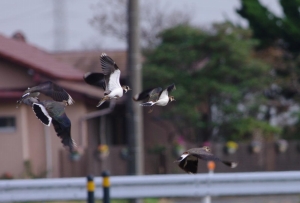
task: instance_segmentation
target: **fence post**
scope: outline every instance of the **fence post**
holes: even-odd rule
[[[103,179],[103,184],[102,182],[103,190],[103,203],[110,203],[110,196],[109,191],[110,187],[109,172],[107,171],[103,171],[102,175]]]
[[[87,193],[88,191],[87,198],[87,203],[94,203],[95,200],[94,199],[95,184],[94,181],[93,176],[89,175],[87,177]]]

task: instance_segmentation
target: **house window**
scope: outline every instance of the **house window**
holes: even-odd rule
[[[6,116],[8,117],[0,116],[0,132],[14,132],[16,128],[16,126],[15,117],[9,116],[11,117]]]

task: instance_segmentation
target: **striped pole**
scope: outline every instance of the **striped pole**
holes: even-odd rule
[[[95,202],[94,198],[95,184],[93,178],[94,177],[90,175],[88,176],[87,177],[87,193],[88,191],[87,198],[87,203],[93,203]]]
[[[107,171],[103,171],[102,175],[103,179],[103,184],[102,182],[103,190],[103,203],[110,203],[110,196],[109,191],[110,187],[109,172]]]

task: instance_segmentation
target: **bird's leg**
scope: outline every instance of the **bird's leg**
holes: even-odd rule
[[[20,102],[18,100],[17,103],[16,108],[18,108],[20,104]]]
[[[99,102],[97,106],[95,107],[98,107],[102,105],[105,101],[109,100],[109,97],[108,96],[104,96]]]
[[[15,103],[17,103],[16,108],[20,107],[18,106],[21,105],[22,101],[22,100],[23,99],[19,100]]]
[[[153,111],[153,107],[151,106],[149,111],[148,112],[148,113],[152,113]]]

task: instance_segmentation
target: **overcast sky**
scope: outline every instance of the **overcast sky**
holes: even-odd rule
[[[99,0],[21,0],[0,0],[0,34],[7,36],[11,36],[15,31],[22,31],[25,35],[28,42],[48,51],[54,51],[54,1],[64,1],[65,19],[65,36],[66,34],[65,51],[85,49],[91,44],[96,43],[101,43],[102,48],[113,49],[125,49],[125,44],[108,37],[100,36],[88,22],[95,14],[97,10],[93,9]],[[193,23],[200,25],[207,26],[214,22],[221,22],[227,19],[246,24],[236,13],[235,10],[240,7],[239,0],[159,0],[168,3],[166,10],[172,11],[172,9],[184,8],[193,8]],[[268,6],[274,12],[278,15],[282,14],[277,0],[260,0],[263,4]]]

